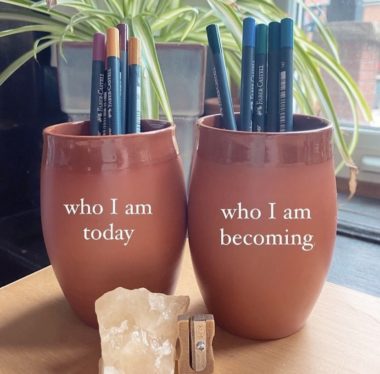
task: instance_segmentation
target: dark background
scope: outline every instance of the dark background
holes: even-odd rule
[[[47,51],[39,54],[38,63],[34,60],[27,63],[0,87],[0,286],[47,265],[48,261],[42,238],[39,211],[39,174],[42,145],[42,129],[48,125],[66,120],[66,115],[60,111],[58,95],[56,73],[55,69],[49,66],[51,52]],[[32,48],[35,40],[40,36],[35,33],[25,33],[9,37],[0,38],[0,71],[4,70],[14,60]],[[0,20],[0,30],[6,30],[22,24],[16,22]],[[0,12],[4,11],[8,6],[0,5]]]

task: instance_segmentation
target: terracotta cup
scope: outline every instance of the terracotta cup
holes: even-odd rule
[[[205,303],[219,325],[229,331],[240,336],[258,339],[274,339],[287,336],[297,331],[303,326],[317,299],[325,280],[331,260],[336,234],[336,190],[332,154],[332,127],[327,121],[316,117],[294,115],[294,132],[284,133],[251,133],[220,129],[220,114],[201,118],[198,122],[198,137],[193,163],[189,195],[188,216],[189,239],[193,262],[199,284]]]
[[[88,136],[88,123],[65,123],[46,128],[43,133],[44,141],[41,174],[41,208],[43,232],[46,246],[51,263],[64,294],[78,316],[89,325],[96,326],[94,301],[105,292],[120,286],[130,289],[144,287],[154,292],[170,293],[173,289],[186,233],[186,196],[182,166],[175,138],[175,126],[162,121],[147,121],[142,121],[143,133],[111,136]]]

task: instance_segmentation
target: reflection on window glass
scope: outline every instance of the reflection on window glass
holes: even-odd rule
[[[306,5],[310,7],[314,13],[323,23],[327,23],[337,41],[341,63],[357,83],[373,112],[373,121],[370,125],[380,128],[380,0],[305,0]],[[339,118],[344,122],[351,123],[353,119],[348,102],[341,88],[330,78],[326,76],[327,84]],[[302,27],[319,44],[324,45],[318,34],[314,20],[307,12],[301,10]],[[367,124],[361,117],[361,123]]]

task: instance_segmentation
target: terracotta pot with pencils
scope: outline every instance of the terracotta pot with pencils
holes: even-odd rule
[[[219,325],[231,332],[241,336],[260,339],[276,339],[292,334],[303,326],[315,303],[324,283],[332,256],[336,232],[336,189],[331,145],[332,127],[327,121],[314,117],[294,115],[294,131],[290,133],[241,132],[222,129],[220,114],[198,120],[199,134],[196,153],[193,162],[189,196],[189,240],[193,262],[198,281],[205,303]]]
[[[69,123],[52,126],[44,130],[44,145],[41,174],[41,208],[44,239],[50,260],[63,292],[74,310],[82,320],[91,325],[96,326],[94,303],[102,294],[119,286],[131,289],[144,287],[154,292],[170,293],[173,289],[184,242],[186,229],[186,197],[182,166],[174,136],[174,126],[161,121],[142,121],[142,133],[136,134],[101,136],[89,136],[89,123]]]
[[[331,260],[336,230],[336,191],[332,152],[332,127],[329,122],[317,117],[293,114],[292,78],[293,74],[293,21],[289,19],[255,26],[255,20],[249,16],[243,23],[240,113],[234,115],[223,55],[223,50],[217,25],[208,25],[207,33],[215,68],[215,78],[222,114],[206,116],[198,121],[198,135],[193,162],[188,205],[189,216],[188,231],[193,262],[202,294],[209,311],[214,314],[217,323],[229,331],[244,337],[260,339],[276,339],[292,334],[303,326],[315,303],[323,285]]]
[[[89,122],[60,124],[46,128],[43,133],[44,141],[41,174],[41,210],[44,239],[50,260],[58,280],[67,299],[80,318],[90,325],[96,326],[94,303],[102,294],[119,286],[131,289],[144,287],[154,292],[170,293],[173,289],[186,231],[186,196],[182,164],[175,138],[175,127],[172,123],[156,120],[141,120],[141,50],[140,41],[137,37],[128,38],[127,25],[121,24],[116,28],[108,28],[107,37],[99,32],[94,35],[92,72],[91,109]]]

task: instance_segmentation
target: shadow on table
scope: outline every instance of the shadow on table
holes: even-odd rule
[[[234,373],[236,369],[241,374],[251,374],[254,372],[260,373],[264,366],[266,369],[266,373],[283,373],[290,367],[297,367],[297,362],[302,361],[302,365],[308,365],[309,358],[307,353],[312,349],[313,343],[313,338],[307,325],[302,329],[291,336],[275,340],[253,340],[239,337],[231,334],[217,326],[214,341],[215,373],[227,373],[227,369]],[[247,363],[243,368],[241,362]],[[222,359],[223,363],[219,364]]]
[[[97,330],[89,327],[84,324],[76,317],[63,297],[60,297],[42,304],[17,317],[0,321],[0,349],[19,357],[21,361],[28,357],[33,356],[33,373],[41,372],[62,373],[84,373],[97,372],[98,359],[100,355],[99,339]]]
[[[302,360],[303,364],[310,359],[304,355],[300,356],[299,352],[308,352],[312,343],[312,339],[307,323],[306,326],[298,332],[288,337],[275,340],[253,340],[239,337],[228,332],[216,325],[215,338],[214,337],[213,347],[215,359],[215,374],[221,373],[225,373],[229,370],[239,370],[239,374],[252,374],[254,369],[260,370],[264,367],[268,368],[270,373],[281,373],[286,370],[286,366],[292,367],[296,361]],[[208,313],[203,301],[191,306],[188,312],[189,314],[204,313]],[[252,366],[247,366],[242,369],[238,362],[254,363]],[[235,372],[231,371],[231,374],[235,374]],[[221,360],[223,363],[221,367]]]
[[[0,321],[0,349],[5,351],[12,356],[17,356],[21,360],[33,361],[33,369],[29,374],[46,372],[57,373],[97,373],[100,354],[98,331],[85,325],[76,317],[63,297],[59,297],[43,304],[17,317]],[[253,370],[265,367],[272,373],[281,373],[288,366],[292,367],[295,363],[301,359],[304,365],[308,358],[306,353],[312,349],[312,336],[307,325],[303,330],[287,338],[271,341],[257,341],[237,337],[217,327],[214,341],[215,373],[225,373],[227,369],[234,374],[234,368],[238,368],[240,374],[251,374]],[[190,314],[206,312],[204,305],[200,302],[189,309]],[[242,369],[238,362],[247,362],[252,364]],[[223,366],[218,365],[223,361]]]
[[[55,346],[60,348],[64,348],[69,346],[74,348],[82,345],[87,342],[96,342],[98,338],[97,330],[89,327],[84,324],[76,317],[63,297],[59,297],[48,302],[41,304],[37,307],[28,311],[14,319],[10,319],[5,323],[1,320],[0,331],[0,347],[13,346],[32,346],[38,348],[44,347],[51,348]]]

